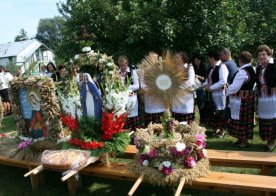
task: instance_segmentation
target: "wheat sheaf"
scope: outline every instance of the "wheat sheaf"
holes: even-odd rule
[[[177,101],[186,95],[190,90],[184,87],[185,82],[188,80],[188,71],[183,67],[179,67],[176,63],[174,59],[174,55],[170,51],[166,51],[163,56],[163,58],[157,57],[155,53],[151,53],[144,58],[138,66],[140,78],[143,80],[146,86],[144,89],[145,96],[149,96],[156,100],[160,101],[164,103],[166,109],[170,109],[172,105],[173,101]],[[171,84],[169,88],[165,90],[161,90],[157,84],[157,78],[162,75],[165,75],[170,78]]]

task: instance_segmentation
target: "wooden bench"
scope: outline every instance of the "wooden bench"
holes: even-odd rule
[[[218,150],[209,149],[207,150],[208,154],[208,157],[210,161],[212,166],[236,167],[245,168],[255,168],[260,169],[260,174],[262,175],[266,175],[270,173],[276,166],[276,157],[274,153],[268,152],[258,152],[240,151]],[[125,155],[124,156],[128,158],[133,158],[137,151],[136,147],[133,145],[129,145],[125,151]]]
[[[246,174],[242,174],[219,172],[211,172],[208,177],[204,177],[198,178],[194,181],[192,185],[186,185],[183,187],[203,189],[206,190],[227,192],[248,194],[253,195],[276,195],[276,177],[270,176],[250,175]],[[128,172],[127,165],[125,164],[118,164],[114,163],[109,167],[102,166],[98,164],[95,164],[89,167],[87,167],[80,171],[80,174],[108,178],[124,180],[129,180],[133,181],[138,178],[132,174]]]
[[[270,176],[251,175],[219,172],[212,172],[207,178],[197,178],[193,184],[192,188],[197,188],[210,190],[231,192],[240,193],[244,193],[256,195],[271,195],[272,193],[276,195],[276,177]],[[208,154],[212,165],[252,168],[261,168],[262,174],[266,174],[274,168],[276,164],[276,158],[272,153],[246,152],[235,151],[213,150],[208,150]],[[80,174],[87,175],[125,180],[136,180],[137,177],[129,173],[125,164],[112,164],[111,167],[105,167],[96,163],[88,166],[79,172]],[[19,161],[3,157],[0,157],[0,164],[24,168],[31,170],[39,165],[38,163],[23,161]],[[31,182],[33,190],[37,190],[39,186],[44,184],[44,176],[42,172],[35,175],[31,175]],[[70,195],[74,195],[76,190],[79,185],[75,183],[74,177],[72,177],[67,180],[68,188]],[[125,157],[130,157],[132,158],[137,151],[135,146],[129,146],[126,151]],[[189,187],[187,184],[185,187]]]

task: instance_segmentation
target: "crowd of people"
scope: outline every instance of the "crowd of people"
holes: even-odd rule
[[[272,152],[276,147],[276,66],[273,56],[273,50],[266,45],[260,45],[257,50],[258,62],[255,67],[252,65],[253,59],[252,54],[247,51],[241,52],[238,56],[238,63],[236,64],[231,57],[231,53],[229,49],[225,48],[221,50],[213,50],[208,52],[208,59],[209,63],[204,63],[204,57],[196,53],[190,60],[186,52],[182,51],[176,53],[174,57],[179,70],[188,74],[188,80],[181,86],[184,88],[194,89],[178,100],[173,100],[171,109],[172,115],[176,120],[191,123],[195,120],[195,111],[199,111],[200,124],[212,128],[214,137],[223,138],[226,131],[233,137],[237,139],[235,143],[239,148],[245,148],[249,146],[249,140],[253,140],[253,128],[255,124],[255,117],[258,116],[259,122],[259,134],[261,139],[267,142],[264,150]],[[150,123],[160,123],[160,118],[166,109],[163,103],[154,99],[141,91],[146,91],[147,84],[143,81],[143,74],[138,76],[136,66],[131,66],[127,56],[123,55],[118,58],[119,73],[123,82],[127,83],[128,78],[130,82],[129,90],[131,91],[128,98],[133,107],[129,114],[124,128],[134,130],[138,128],[145,127]],[[0,92],[3,103],[5,115],[11,114],[11,107],[8,94],[9,82],[12,78],[7,72],[4,72],[4,68],[0,66]],[[41,65],[39,75],[43,76],[50,77],[56,82],[63,82],[67,73],[66,68],[62,65],[57,68],[54,64],[50,62],[46,65]],[[94,84],[91,93],[96,92],[97,96],[94,102],[98,102],[101,92],[96,80],[88,74],[89,82]],[[84,81],[84,75],[80,73],[76,81],[80,85]],[[158,54],[150,53],[158,58]],[[82,92],[87,92],[87,86]],[[197,104],[198,110],[194,109]],[[80,93],[82,87],[79,85]]]

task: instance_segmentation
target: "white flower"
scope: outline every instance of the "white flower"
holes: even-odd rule
[[[84,47],[83,49],[82,47],[82,52],[87,52],[91,51],[91,47]]]
[[[79,55],[75,55],[74,58],[74,60],[78,60],[80,56]]]
[[[111,62],[107,63],[108,68],[109,67],[113,66],[113,63],[109,63]]]
[[[146,145],[145,146],[143,152],[143,153],[147,153],[146,154],[150,151],[150,146]]]
[[[186,145],[185,144],[181,142],[177,142],[175,146],[177,151],[180,152],[182,152],[186,147]]]
[[[113,71],[111,71],[107,72],[111,75],[113,74]]]
[[[206,149],[203,149],[202,151],[205,158],[208,158],[208,154]]]
[[[162,164],[163,166],[169,168],[171,166],[171,162],[169,161],[163,161]]]
[[[158,167],[158,170],[162,171],[163,167],[163,164],[161,162]]]
[[[182,125],[187,125],[187,121],[183,121],[179,123]]]
[[[148,166],[149,165],[149,161],[148,160],[144,160],[142,164],[144,165],[142,166]]]

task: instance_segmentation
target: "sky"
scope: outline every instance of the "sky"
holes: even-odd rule
[[[57,8],[56,3],[60,2],[64,2],[64,0],[0,0],[0,44],[2,44],[10,42],[14,42],[15,37],[19,34],[20,29],[24,29],[26,31],[29,38],[34,37],[36,34],[39,21],[42,18],[52,18],[55,16],[60,16]]]

